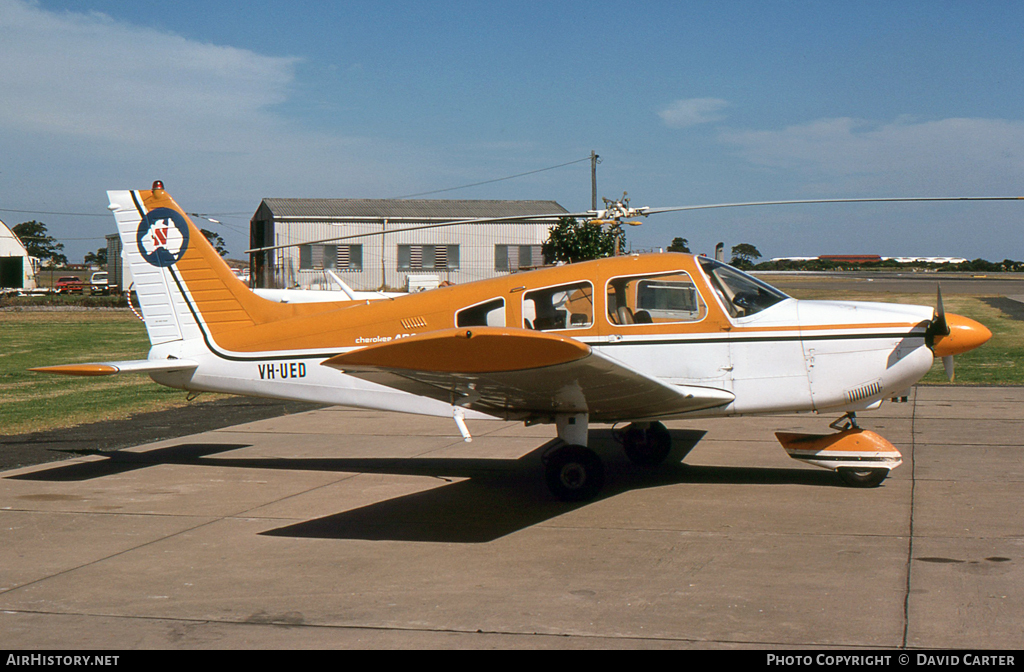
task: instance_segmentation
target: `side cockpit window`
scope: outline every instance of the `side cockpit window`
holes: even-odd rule
[[[699,264],[707,275],[713,288],[732,317],[746,317],[762,311],[788,298],[783,292],[745,273],[725,264],[706,257],[698,257]]]
[[[550,330],[582,329],[592,327],[594,317],[593,286],[588,282],[580,282],[571,284],[541,289],[526,293],[523,298],[523,328],[545,331]]]
[[[707,307],[690,276],[685,271],[665,274],[614,278],[607,283],[607,297],[608,319],[612,325],[653,324],[701,321],[707,315]]]
[[[455,321],[457,327],[487,326],[502,327],[506,326],[505,313],[505,302],[503,298],[498,298],[489,301],[465,308],[457,312]]]

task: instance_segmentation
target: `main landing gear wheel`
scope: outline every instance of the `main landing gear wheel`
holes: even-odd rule
[[[624,451],[631,462],[640,466],[656,466],[666,459],[671,449],[672,440],[669,431],[660,421],[649,424],[646,428],[641,424],[630,424],[625,430],[622,436],[622,443]]]
[[[841,479],[849,486],[854,487],[867,488],[876,487],[884,481],[889,473],[890,469],[870,469],[840,468],[836,471]]]
[[[570,502],[586,501],[594,498],[604,485],[604,470],[600,458],[591,450],[583,446],[575,445],[565,445],[555,450],[548,459],[546,465],[546,481],[551,492],[560,500]]]

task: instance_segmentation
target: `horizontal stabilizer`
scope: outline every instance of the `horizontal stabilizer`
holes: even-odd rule
[[[142,373],[192,370],[198,367],[198,363],[190,360],[178,359],[166,359],[162,360],[133,360],[91,363],[72,364],[31,368],[30,371],[55,374],[78,376],[104,376],[122,373]]]

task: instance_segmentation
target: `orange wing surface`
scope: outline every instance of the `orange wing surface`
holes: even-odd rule
[[[586,344],[561,336],[520,329],[477,327],[470,329],[451,329],[405,338],[336,356],[323,363],[353,376],[398,389],[500,417],[519,419],[569,413],[589,413],[591,421],[612,421],[622,417],[659,418],[730,403],[735,396],[725,391],[703,387],[670,385],[640,373],[590,349]]]

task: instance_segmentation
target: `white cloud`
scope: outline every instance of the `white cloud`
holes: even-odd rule
[[[330,194],[388,195],[380,190],[417,190],[410,174],[423,162],[409,159],[416,151],[399,143],[305,128],[274,107],[293,99],[299,58],[266,56],[244,49],[205,43],[96,14],[49,11],[23,0],[0,0],[0,203],[25,210],[105,213],[105,190],[141,188],[160,178],[188,210],[255,211],[261,197],[280,195],[312,196]],[[94,235],[95,240],[69,244],[71,257],[98,248],[113,221],[100,218],[69,219],[51,216],[46,219],[55,235],[79,238]],[[233,252],[244,249],[246,217],[239,218],[229,243]]]
[[[0,90],[4,91],[5,104],[0,107],[0,127],[6,132],[40,133],[135,142],[150,141],[161,134],[218,144],[224,130],[235,124],[243,128],[269,123],[264,111],[270,106],[285,100],[298,59],[261,56],[248,50],[198,43],[179,36],[118,22],[102,14],[53,13],[18,0],[0,0]]]
[[[672,128],[684,128],[696,125],[723,120],[725,115],[719,113],[729,105],[725,100],[714,98],[694,98],[692,99],[681,99],[674,102],[666,108],[657,113],[666,125]]]
[[[1017,191],[1024,177],[1024,122],[998,119],[954,118],[931,121],[917,121],[905,118],[882,124],[848,118],[819,120],[778,130],[758,131],[749,130],[723,131],[719,139],[739,149],[741,155],[752,163],[801,175],[804,179],[827,180],[834,188],[839,185],[854,189],[966,190],[988,193],[998,189]]]

